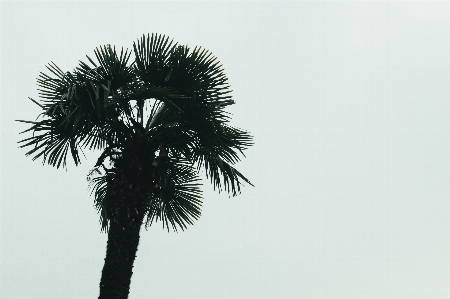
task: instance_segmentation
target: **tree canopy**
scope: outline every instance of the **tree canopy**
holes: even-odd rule
[[[36,100],[29,98],[43,110],[36,121],[19,120],[32,125],[24,132],[33,132],[32,136],[20,141],[22,147],[31,147],[26,154],[55,167],[67,168],[67,157],[71,156],[76,166],[81,162],[80,154],[86,149],[103,151],[90,174],[92,191],[95,195],[95,205],[99,212],[103,231],[108,229],[108,205],[113,184],[117,184],[119,173],[126,171],[127,163],[140,163],[151,166],[151,170],[140,174],[150,187],[147,191],[149,200],[146,209],[146,226],[161,219],[164,226],[184,229],[200,216],[202,200],[198,173],[203,169],[213,185],[219,192],[223,190],[234,196],[240,193],[242,183],[252,183],[232,166],[240,160],[239,155],[252,144],[252,136],[244,130],[229,125],[231,115],[224,109],[234,103],[229,85],[222,66],[210,52],[200,47],[191,48],[175,43],[164,35],[145,35],[134,43],[132,51],[122,49],[118,51],[111,45],[102,46],[94,50],[96,61],[87,56],[87,62],[80,61],[78,66],[72,71],[64,72],[53,62],[46,66],[50,75],[41,72],[37,80],[40,99]]]

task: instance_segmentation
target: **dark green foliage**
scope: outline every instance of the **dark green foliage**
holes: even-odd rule
[[[52,75],[41,73],[37,79],[40,95],[39,101],[30,99],[43,109],[37,121],[21,121],[32,125],[26,132],[32,132],[33,136],[20,141],[22,147],[32,147],[26,154],[33,156],[33,160],[43,156],[43,162],[58,167],[67,167],[67,157],[69,153],[77,166],[80,162],[79,152],[84,148],[99,149],[103,151],[88,178],[95,197],[95,206],[99,211],[102,230],[107,230],[114,209],[120,201],[116,195],[128,188],[136,209],[146,214],[146,226],[161,219],[165,228],[184,229],[200,217],[202,201],[198,173],[203,168],[216,189],[237,195],[243,182],[252,183],[233,167],[245,149],[252,145],[252,138],[248,132],[228,125],[231,116],[224,109],[233,104],[227,79],[220,64],[210,52],[199,47],[192,49],[176,44],[167,37],[153,34],[143,37],[133,44],[134,61],[130,62],[132,52],[121,50],[119,54],[110,44],[94,50],[96,61],[88,57],[88,63],[82,62],[71,72],[63,72],[53,62],[47,66]]]

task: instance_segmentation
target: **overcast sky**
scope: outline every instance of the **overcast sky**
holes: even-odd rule
[[[27,97],[38,98],[36,78],[52,60],[64,71],[72,71],[87,56],[94,57],[94,47],[108,44],[131,49],[134,42],[144,34],[158,33],[167,35],[179,43],[207,48],[222,62],[232,88],[236,105],[232,107],[234,125],[251,131],[257,144],[246,152],[247,157],[236,167],[257,186],[245,187],[241,195],[234,198],[213,192],[211,185],[205,180],[203,216],[185,232],[167,233],[159,222],[141,234],[129,298],[237,299],[310,298],[330,299],[349,298],[373,299],[450,298],[450,2],[413,1],[337,2],[269,2],[255,1],[221,2],[102,2],[43,2],[1,1],[1,148],[1,266],[0,297],[28,299],[59,298],[97,298],[106,249],[107,235],[100,232],[97,214],[87,188],[86,175],[96,161],[97,153],[87,153],[79,168],[70,163],[68,170],[56,169],[25,156],[26,149],[18,149],[17,141],[30,135],[18,135],[28,126],[13,121],[17,119],[34,120],[41,111]]]

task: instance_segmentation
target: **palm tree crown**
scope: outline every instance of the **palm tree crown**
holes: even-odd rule
[[[107,231],[109,222],[126,191],[128,200],[132,200],[137,210],[145,212],[147,226],[154,221],[162,220],[163,226],[184,229],[200,216],[202,200],[198,173],[203,168],[215,188],[237,195],[243,182],[252,183],[233,167],[245,149],[252,145],[252,138],[248,132],[229,125],[230,115],[224,109],[234,103],[222,66],[210,52],[199,47],[192,49],[175,43],[164,36],[154,34],[143,37],[133,44],[133,51],[123,50],[119,52],[109,45],[95,49],[96,62],[87,56],[89,63],[82,62],[71,72],[64,72],[51,62],[47,67],[52,76],[42,73],[37,77],[41,101],[31,100],[42,108],[41,119],[34,121],[21,121],[32,124],[30,128],[23,132],[33,131],[33,136],[20,141],[23,147],[33,147],[26,153],[36,159],[42,157],[44,162],[57,167],[67,167],[68,151],[77,166],[80,162],[80,150],[85,149],[100,149],[102,153],[89,176],[92,189],[95,195],[95,205],[99,212],[103,230]],[[130,62],[130,56],[134,52],[134,61]]]

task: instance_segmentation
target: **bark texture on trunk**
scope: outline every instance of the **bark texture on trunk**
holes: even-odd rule
[[[136,208],[125,205],[116,210],[110,222],[110,224],[105,262],[100,283],[100,294],[99,299],[124,299],[128,298],[133,266],[139,242],[139,236],[140,228],[142,224],[144,216],[142,210],[140,215]]]
[[[140,143],[130,138],[130,144],[122,148],[120,157],[114,161],[114,174],[108,184],[109,196],[105,205],[109,220],[108,239],[105,262],[100,283],[100,292],[99,299],[124,299],[128,298],[133,266],[139,242],[139,234],[145,215],[151,204],[152,182],[155,166],[153,166],[155,146],[149,146],[144,142]]]

